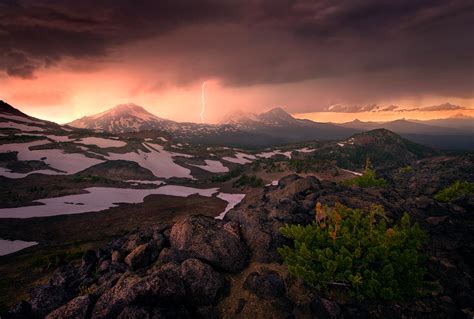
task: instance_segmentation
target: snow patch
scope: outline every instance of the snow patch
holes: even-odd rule
[[[266,186],[278,186],[279,184],[279,180],[275,180],[270,183],[265,185]]]
[[[194,166],[202,169],[212,173],[222,173],[229,172],[229,168],[228,168],[221,163],[220,161],[214,160],[205,160],[206,165],[201,165],[191,164],[189,165]]]
[[[109,208],[118,206],[118,203],[141,203],[147,195],[167,195],[181,197],[187,197],[191,195],[196,194],[207,197],[210,197],[218,191],[218,188],[202,189],[176,185],[166,185],[160,188],[150,189],[109,188],[105,187],[93,187],[84,189],[89,193],[82,194],[70,195],[61,197],[41,199],[34,201],[45,205],[17,207],[15,208],[0,208],[0,218],[23,218],[40,217],[75,214],[90,212],[98,212]]]
[[[140,150],[133,152],[123,154],[115,153],[109,153],[108,160],[125,160],[132,161],[149,170],[157,177],[166,178],[170,178],[174,177],[194,179],[190,170],[174,163],[173,158],[178,156],[187,157],[192,157],[191,155],[178,153],[169,152],[164,150],[163,146],[157,144],[146,143],[142,144],[151,152],[144,152]]]
[[[223,193],[219,193],[216,197],[228,202],[228,203],[224,211],[217,216],[216,219],[220,219],[221,220],[225,217],[226,213],[236,206],[238,204],[245,198],[245,194],[237,194]]]
[[[46,140],[40,140],[27,143],[22,143],[6,144],[0,145],[0,153],[14,152],[18,152],[17,157],[19,161],[27,161],[31,160],[42,161],[55,169],[62,171],[62,173],[51,170],[42,170],[29,172],[24,174],[14,173],[4,169],[0,171],[0,175],[12,178],[21,178],[33,173],[40,173],[52,175],[65,174],[74,174],[87,168],[103,162],[102,160],[87,157],[79,153],[64,153],[62,150],[56,149],[30,150],[31,147],[50,143]]]
[[[6,119],[13,120],[25,123],[35,124],[44,125],[45,123],[46,122],[32,120],[28,118],[22,116],[12,115],[8,114],[0,113],[0,118],[4,118]]]
[[[0,256],[4,256],[21,250],[38,244],[38,242],[30,242],[19,240],[8,240],[0,239]]]
[[[123,141],[118,141],[118,140],[102,138],[94,137],[87,137],[75,142],[87,145],[95,145],[101,148],[120,147],[124,147],[127,143]]]
[[[226,161],[238,164],[244,164],[251,163],[254,159],[255,161],[256,157],[250,154],[248,154],[240,152],[236,152],[234,156],[236,157],[223,157],[222,159]]]
[[[340,168],[342,169],[340,170],[342,170],[349,173],[353,174],[357,176],[361,176],[364,174],[362,173],[361,173],[345,169]]]
[[[43,128],[35,126],[30,126],[23,124],[11,122],[0,122],[0,128],[15,129],[17,129],[23,131],[46,131]]]
[[[316,151],[316,149],[311,149],[307,147],[304,148],[300,149],[299,149],[296,151],[303,153],[308,153]]]
[[[282,155],[287,157],[291,159],[292,156],[291,155],[292,152],[291,151],[283,152],[280,150],[274,150],[276,151],[265,152],[261,152],[263,153],[256,154],[256,156],[264,158],[269,158],[278,155]]]

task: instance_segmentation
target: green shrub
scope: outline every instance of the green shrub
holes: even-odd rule
[[[233,186],[236,187],[248,186],[253,187],[259,187],[263,186],[263,180],[255,175],[247,176],[249,175],[243,174],[238,180],[233,183]]]
[[[230,180],[242,174],[243,173],[243,169],[242,167],[238,167],[231,170],[231,171],[225,174],[221,175],[214,176],[211,178],[211,182],[225,182]]]
[[[470,182],[466,181],[462,182],[457,180],[456,182],[447,187],[443,189],[435,195],[435,199],[442,202],[448,202],[460,197],[468,195],[474,194],[474,182]]]
[[[370,169],[366,169],[363,175],[350,179],[341,182],[343,185],[350,186],[356,185],[362,188],[375,187],[382,187],[386,186],[386,181],[382,178],[376,178],[375,172],[374,171]]]
[[[348,208],[337,203],[333,209],[322,207],[319,202],[316,207],[316,217],[314,222],[306,226],[300,225],[287,225],[281,228],[282,235],[294,241],[292,246],[284,246],[278,250],[288,268],[290,273],[301,278],[308,284],[318,290],[330,286],[345,287],[351,295],[361,300],[366,298],[373,299],[379,298],[388,300],[405,298],[417,295],[423,283],[422,279],[425,272],[423,265],[425,257],[419,252],[426,235],[416,224],[411,226],[408,214],[404,215],[399,224],[389,228],[383,209],[379,206],[374,206],[368,211]]]
[[[411,166],[410,165],[400,168],[400,172],[403,173],[408,173],[412,171],[413,170]]]

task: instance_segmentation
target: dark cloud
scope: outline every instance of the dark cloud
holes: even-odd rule
[[[323,111],[328,112],[334,112],[349,113],[370,112],[380,111],[382,110],[382,106],[376,104],[364,105],[352,105],[336,104],[328,107]]]
[[[474,42],[472,38],[474,15],[474,3],[469,0],[448,1],[436,0],[368,0],[354,1],[332,0],[255,0],[237,1],[207,0],[195,1],[179,0],[169,1],[79,0],[0,0],[0,69],[12,76],[31,78],[36,70],[56,64],[66,58],[84,60],[100,58],[105,59],[125,48],[133,47],[143,40],[151,41],[149,46],[123,58],[136,59],[139,64],[143,55],[152,56],[156,61],[146,61],[148,67],[160,72],[167,68],[176,73],[175,82],[185,84],[204,78],[215,77],[230,86],[245,86],[276,83],[288,83],[318,79],[340,82],[338,89],[357,92],[358,86],[374,88],[363,92],[370,99],[382,95],[397,95],[414,92],[472,98],[473,61]]]
[[[466,110],[467,108],[462,106],[450,104],[451,103],[442,103],[444,104],[430,106],[417,108],[403,109],[398,109],[397,112],[410,112],[417,111],[428,112],[445,111],[462,110]]]
[[[467,108],[458,105],[454,105],[449,103],[443,103],[443,104],[431,106],[415,108],[400,108],[395,105],[383,106],[375,104],[363,105],[352,105],[338,104],[332,105],[324,109],[323,111],[328,112],[354,113],[369,112],[410,112],[419,111],[426,112],[445,111],[462,110],[466,110]]]
[[[389,105],[391,106],[388,106],[382,109],[378,110],[380,112],[389,112],[394,111],[398,109],[398,106],[394,105]]]

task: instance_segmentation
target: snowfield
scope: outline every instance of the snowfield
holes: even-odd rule
[[[37,121],[21,116],[8,114],[0,113],[0,118],[2,118],[17,121],[25,123],[36,124],[42,125],[46,124],[45,122],[41,121]]]
[[[0,128],[17,129],[23,131],[44,131],[44,129],[40,127],[34,126],[30,126],[23,124],[12,122],[0,122]]]
[[[102,138],[94,137],[87,137],[82,139],[75,142],[78,143],[86,145],[95,145],[101,148],[122,147],[126,145],[127,143],[122,141],[111,139]]]
[[[272,181],[272,182],[265,185],[266,186],[278,186],[279,184],[279,180],[276,180]]]
[[[299,149],[296,151],[303,153],[308,153],[316,151],[316,149],[311,149],[307,147],[304,148],[300,149]]]
[[[32,150],[28,149],[33,146],[48,144],[50,141],[43,140],[24,143],[5,144],[0,145],[0,153],[14,152],[18,152],[17,156],[19,161],[27,161],[31,160],[42,161],[53,168],[62,172],[56,172],[53,170],[45,170],[35,171],[23,174],[16,173],[12,173],[4,169],[0,171],[0,175],[13,178],[21,178],[33,173],[40,173],[53,175],[62,174],[74,174],[92,166],[104,162],[101,160],[87,157],[79,153],[64,153],[62,150],[56,149]],[[6,176],[5,174],[9,174],[11,176]]]
[[[220,161],[214,160],[205,160],[206,165],[189,164],[192,166],[194,166],[202,169],[212,173],[222,173],[229,172],[229,168],[228,168],[221,163]]]
[[[228,211],[229,211],[233,208],[245,198],[245,194],[235,194],[223,193],[219,193],[216,197],[228,202],[228,204],[225,209],[224,212],[220,213],[216,218],[217,219],[223,219]]]
[[[264,158],[269,158],[278,155],[282,155],[287,157],[291,159],[291,151],[283,152],[280,150],[276,150],[274,151],[268,152],[264,152],[257,154],[256,155],[256,156]]]
[[[357,176],[361,176],[364,174],[357,172],[345,169],[341,169],[343,168],[340,169],[346,172],[350,173]]]
[[[8,240],[0,239],[0,256],[4,256],[21,250],[38,244],[38,242],[30,242],[18,240]]]
[[[226,161],[238,164],[244,164],[251,163],[254,159],[255,161],[256,157],[250,154],[243,153],[239,152],[236,152],[234,156],[236,157],[223,157],[222,159]]]
[[[109,153],[108,160],[124,160],[133,161],[152,172],[156,177],[167,178],[171,178],[173,177],[194,179],[190,170],[175,163],[174,164],[173,157],[193,157],[190,155],[165,151],[162,145],[147,143],[142,144],[151,152],[148,153],[140,151],[122,154],[116,153]]]
[[[70,195],[61,197],[41,199],[34,201],[44,205],[16,207],[17,208],[0,208],[0,218],[20,218],[43,217],[61,215],[76,214],[88,212],[98,212],[109,208],[118,206],[118,203],[142,203],[145,197],[151,195],[167,195],[181,197],[187,197],[191,195],[196,194],[207,197],[211,197],[218,192],[218,188],[202,189],[184,186],[174,185],[166,185],[159,188],[151,189],[107,188],[109,187],[93,187],[84,189],[89,193],[82,194]],[[241,194],[233,194],[219,193],[216,197],[224,200],[228,202],[226,209],[221,215],[226,213],[238,203],[242,200],[245,195]]]

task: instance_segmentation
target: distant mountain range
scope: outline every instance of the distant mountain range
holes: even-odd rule
[[[457,116],[449,118],[423,121],[402,119],[388,122],[364,122],[357,120],[341,124],[343,127],[356,129],[362,131],[367,131],[382,128],[392,131],[410,140],[436,148],[443,149],[474,149],[474,118],[470,117],[457,115]]]
[[[279,107],[260,114],[254,114],[239,112],[227,116],[225,120],[218,124],[181,123],[157,117],[147,111],[143,107],[133,104],[122,104],[96,115],[84,117],[67,124],[73,127],[90,129],[115,133],[135,132],[147,130],[157,130],[164,131],[183,141],[206,144],[220,144],[241,147],[260,147],[295,142],[314,140],[329,140],[345,138],[357,132],[357,129],[348,128],[328,123],[319,123],[307,120],[296,119]]]
[[[474,118],[468,117],[463,117],[461,118],[458,117],[454,118],[431,120],[426,121],[401,119],[387,122],[363,122],[357,119],[350,122],[340,124],[340,126],[357,129],[365,131],[381,128],[384,128],[395,132],[399,134],[423,134],[446,135],[462,135],[474,133]]]
[[[275,108],[259,114],[240,112],[229,113],[219,124],[203,124],[184,122],[178,122],[161,118],[149,112],[142,107],[134,104],[121,104],[98,114],[81,118],[66,124],[71,127],[114,133],[127,133],[134,134],[145,131],[159,131],[171,136],[177,141],[211,145],[223,145],[232,147],[257,148],[289,143],[302,142],[316,140],[324,141],[345,139],[356,133],[383,128],[394,132],[410,140],[436,148],[443,149],[474,149],[474,118],[460,115],[445,119],[425,121],[407,120],[403,119],[387,122],[364,122],[357,120],[340,124],[316,122],[304,119],[297,119],[280,108]],[[24,114],[3,102],[2,108],[12,114]],[[50,125],[58,125],[51,122],[46,122]]]

